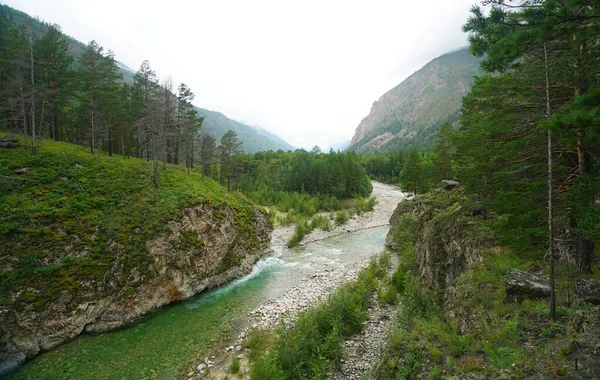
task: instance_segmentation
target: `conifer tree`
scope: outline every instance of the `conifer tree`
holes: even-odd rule
[[[241,151],[242,144],[239,140],[236,133],[232,130],[228,130],[221,138],[219,147],[221,164],[221,177],[225,176],[228,191],[231,191],[231,180],[234,174],[237,161],[237,156]]]

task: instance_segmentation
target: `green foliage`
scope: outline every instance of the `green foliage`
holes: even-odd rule
[[[356,214],[360,215],[365,212],[368,212],[373,211],[375,204],[377,203],[376,198],[372,197],[366,200],[362,197],[359,197],[356,202],[355,208]]]
[[[347,212],[345,210],[341,210],[336,213],[335,220],[336,225],[339,226],[344,225],[349,219]]]
[[[288,247],[293,247],[299,244],[305,236],[315,229],[321,229],[325,231],[330,231],[330,223],[329,219],[323,216],[316,216],[309,220],[303,219],[296,221],[296,229],[294,233],[288,242]]]
[[[332,365],[339,362],[342,352],[341,344],[344,338],[360,332],[368,315],[367,309],[370,304],[370,300],[377,287],[377,273],[385,272],[384,266],[390,260],[384,258],[373,262],[367,269],[361,272],[357,280],[343,285],[337,290],[323,303],[308,310],[298,316],[293,326],[284,325],[278,329],[278,337],[269,349],[268,353],[260,357],[253,363],[250,373],[250,379],[274,379],[325,378]]]
[[[259,358],[263,356],[275,340],[275,334],[268,330],[252,329],[248,335],[248,340],[246,346],[250,360],[255,361]]]
[[[230,372],[235,374],[239,372],[240,368],[240,361],[238,357],[234,355],[232,357],[232,361],[230,366],[229,369]]]
[[[340,209],[339,199],[369,195],[372,190],[372,185],[356,153],[337,153],[332,151],[327,154],[297,150],[293,152],[263,152],[246,156],[241,167],[238,182],[240,188],[258,202],[267,205],[278,204],[284,200],[285,196],[282,191],[289,193],[297,193],[303,196],[308,195],[319,198],[319,209],[327,211]]]
[[[22,149],[6,149],[0,155],[0,173],[4,178],[0,183],[0,257],[11,264],[12,270],[0,273],[1,296],[5,300],[10,299],[9,294],[22,289],[30,289],[25,298],[16,299],[14,303],[33,302],[36,307],[42,307],[65,290],[75,294],[80,291],[82,282],[101,283],[110,269],[118,265],[127,273],[135,268],[145,279],[150,263],[145,242],[163,232],[168,221],[181,215],[182,208],[207,202],[217,209],[228,207],[234,211],[237,234],[250,246],[256,243],[250,226],[254,208],[250,202],[236,194],[227,195],[223,188],[210,179],[202,179],[196,174],[187,174],[173,166],[167,166],[167,170],[160,172],[162,187],[155,190],[148,175],[149,163],[134,158],[110,157],[100,154],[93,156],[77,145],[46,141],[35,156]],[[180,243],[184,247],[201,248],[204,244],[200,237],[190,231],[184,231]],[[23,167],[31,168],[16,181],[14,170]],[[74,248],[77,255],[70,254]]]

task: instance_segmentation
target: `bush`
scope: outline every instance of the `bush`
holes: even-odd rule
[[[342,210],[341,210],[336,213],[335,222],[337,226],[340,226],[345,224],[349,219],[347,214],[346,211]]]
[[[325,302],[298,315],[294,326],[283,325],[278,331],[278,337],[270,348],[268,353],[254,362],[250,372],[250,379],[287,379],[310,378],[325,378],[331,366],[335,363],[339,363],[342,352],[342,342],[344,338],[360,332],[367,317],[371,298],[377,287],[376,274],[382,269],[377,267],[386,260],[374,260],[366,269],[361,272],[356,280],[343,285],[336,290]]]
[[[250,360],[254,361],[256,360],[265,354],[268,348],[273,342],[275,338],[274,334],[271,331],[255,329],[257,330],[253,330],[249,333],[248,340],[246,346],[248,350],[248,356]]]
[[[240,361],[238,357],[234,355],[232,358],[232,362],[230,366],[229,371],[232,373],[238,373],[240,369]]]

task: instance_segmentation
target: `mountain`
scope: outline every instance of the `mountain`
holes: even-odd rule
[[[218,141],[224,135],[227,130],[232,130],[237,133],[239,138],[243,143],[242,147],[246,153],[253,153],[260,151],[275,150],[294,150],[293,146],[289,144],[279,137],[257,126],[251,126],[228,118],[223,114],[218,112],[196,107],[199,115],[204,117],[203,128]]]
[[[351,143],[350,139],[345,141],[331,144],[328,146],[322,151],[327,152],[328,152],[332,149],[335,151],[344,151],[349,148],[349,147]]]
[[[440,125],[447,122],[454,123],[458,121],[462,104],[462,97],[469,92],[474,82],[474,77],[481,72],[479,65],[480,59],[473,56],[466,48],[446,54],[434,59],[384,95],[374,103],[368,116],[363,119],[356,130],[349,149],[362,153],[377,151],[389,151],[431,148],[434,142],[433,138]]]
[[[267,150],[294,150],[294,147],[276,135],[267,131],[260,127],[252,126],[230,119],[218,112],[196,107],[199,115],[205,117],[204,126],[208,132],[218,141],[225,132],[230,129],[234,130],[243,144],[242,148],[245,152],[250,153]],[[5,5],[0,4],[0,17],[8,20],[16,25],[21,29],[26,28],[32,30],[35,36],[39,38],[44,35],[51,24],[43,21],[38,18],[34,18],[25,13]],[[87,45],[69,36],[64,35],[69,45],[69,51],[76,59],[84,50]],[[135,74],[135,70],[118,61],[116,61],[124,80],[131,83]]]

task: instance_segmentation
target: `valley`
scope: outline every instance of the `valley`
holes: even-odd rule
[[[10,379],[204,379],[219,380],[374,379],[599,379],[600,371],[600,3],[585,1],[474,0],[364,3],[271,3],[173,2],[164,7],[121,2],[119,6],[62,0],[53,3],[19,0],[32,16],[10,6],[14,0],[0,6],[0,377]]]

